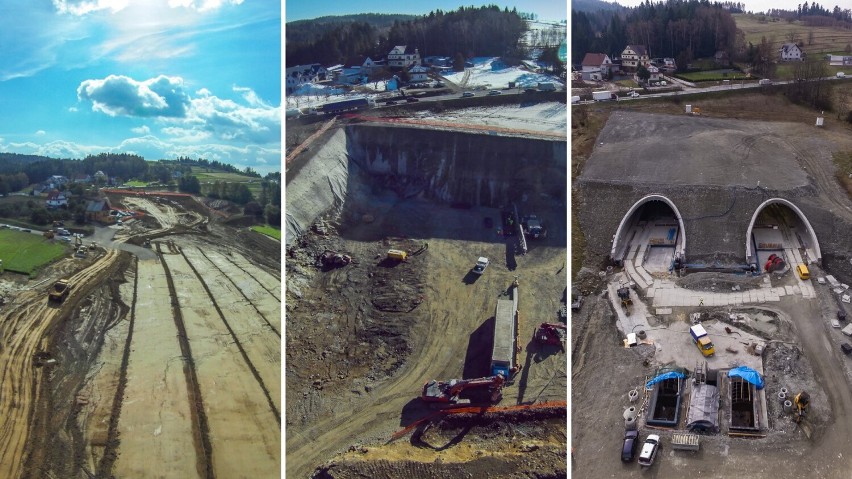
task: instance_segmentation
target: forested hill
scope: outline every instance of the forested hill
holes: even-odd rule
[[[626,8],[614,1],[612,2],[608,2],[601,0],[571,0],[571,9],[576,12],[596,12],[601,10],[608,11],[621,11]]]
[[[652,57],[674,57],[680,68],[696,58],[711,57],[718,51],[726,51],[732,58],[735,51],[737,28],[728,6],[703,0],[676,1],[671,0],[665,3],[645,3],[621,13],[611,11],[583,12],[572,11],[572,63],[580,63],[587,52],[605,53],[611,56],[619,55],[628,44],[646,45]]]
[[[416,15],[400,14],[390,14],[365,13],[359,14],[320,17],[313,19],[286,22],[286,40],[288,48],[300,44],[314,42],[324,34],[344,24],[359,23],[365,23],[381,32],[386,32],[395,22],[406,21],[414,19]]]
[[[324,65],[353,63],[361,57],[384,58],[395,45],[406,45],[419,49],[421,57],[429,55],[464,56],[517,55],[518,41],[527,26],[516,10],[500,9],[497,5],[478,7],[460,7],[457,11],[445,12],[438,10],[411,20],[395,21],[386,31],[361,20],[338,25],[327,31],[311,42],[290,43],[289,23],[287,35],[286,66],[303,64],[319,63]]]

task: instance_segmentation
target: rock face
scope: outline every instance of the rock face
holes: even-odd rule
[[[807,153],[784,135],[789,125],[619,112],[613,114],[601,133],[585,170],[574,186],[577,191],[579,219],[590,248],[597,254],[608,255],[619,224],[633,205],[648,194],[660,194],[675,204],[683,219],[686,238],[686,261],[731,264],[745,263],[747,230],[757,208],[767,200],[777,198],[787,200],[799,208],[813,227],[823,255],[846,255],[852,246],[850,215],[837,204],[837,197],[843,194],[836,185],[823,180],[831,175],[812,175],[812,168],[803,169],[799,162]],[[832,171],[831,158],[811,158],[827,171]]]

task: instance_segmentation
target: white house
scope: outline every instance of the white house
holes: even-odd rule
[[[779,50],[781,61],[803,61],[805,55],[803,51],[799,48],[797,44],[793,43],[784,43]]]
[[[582,62],[582,72],[599,72],[605,75],[609,73],[612,66],[612,62],[608,55],[601,53],[586,53],[586,54]]]
[[[649,65],[646,67],[650,74],[650,77],[648,78],[648,82],[656,82],[661,80],[661,76],[659,68],[653,65]],[[638,72],[634,74],[634,79],[637,83],[641,82],[638,76]]]
[[[639,65],[647,65],[651,62],[647,48],[643,45],[628,45],[623,51],[621,55],[622,67],[628,69],[637,69]]]
[[[429,68],[420,65],[416,65],[408,70],[411,82],[423,82],[428,80],[428,76]]]
[[[48,193],[46,201],[46,207],[50,209],[68,205],[68,199],[65,193],[61,192],[57,190],[53,190]]]
[[[387,57],[388,66],[399,68],[407,68],[413,65],[421,65],[421,59],[418,49],[403,45],[401,46],[395,46],[390,52]]]
[[[319,64],[312,64],[310,65],[302,65],[286,68],[285,71],[286,93],[290,93],[303,84],[327,79],[328,75],[328,71]]]

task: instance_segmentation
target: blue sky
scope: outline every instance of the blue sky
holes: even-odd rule
[[[40,0],[28,1],[0,0],[0,151],[43,155],[61,158],[79,158],[103,152],[137,153],[149,160],[170,159],[180,155],[226,162],[241,168],[248,166],[260,172],[280,171],[281,143],[281,11],[279,2],[255,0]]]
[[[388,13],[411,14],[427,14],[431,11],[439,9],[446,11],[456,10],[461,6],[477,6],[494,4],[503,7],[511,8],[516,7],[518,11],[536,13],[541,20],[556,20],[567,19],[567,3],[563,0],[527,0],[509,1],[505,0],[485,1],[462,1],[442,0],[401,2],[397,0],[351,0],[347,1],[333,0],[324,1],[304,0],[285,0],[285,21],[290,21],[314,18],[329,15],[338,15],[358,13]]]

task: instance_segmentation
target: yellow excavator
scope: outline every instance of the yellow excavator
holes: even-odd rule
[[[794,420],[799,426],[808,438],[810,438],[812,434],[812,428],[809,421],[807,419],[808,410],[809,408],[810,396],[808,392],[802,391],[794,397],[793,401],[794,413]]]

